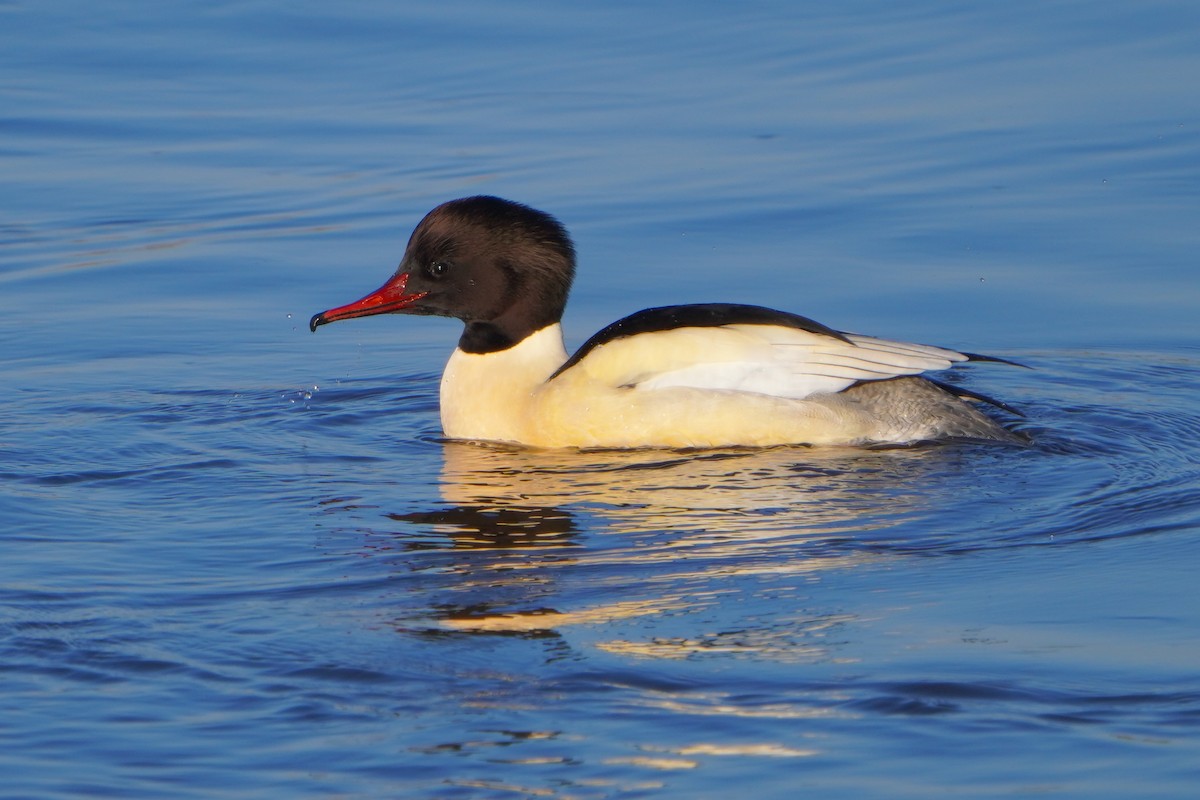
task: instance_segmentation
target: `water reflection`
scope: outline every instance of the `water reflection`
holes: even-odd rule
[[[928,486],[920,473],[943,469],[955,460],[951,448],[860,450],[782,448],[705,451],[540,451],[483,444],[445,442],[439,487],[448,509],[415,519],[413,514],[396,517],[445,525],[446,534],[457,539],[465,535],[495,544],[496,533],[519,539],[540,533],[570,533],[573,515],[586,513],[607,534],[665,534],[678,544],[687,546],[722,541],[744,545],[806,532],[824,534],[884,527],[928,501]],[[687,540],[673,539],[670,534],[687,532]]]
[[[465,504],[437,510],[386,514],[393,520],[427,526],[445,534],[454,547],[467,549],[520,548],[570,545],[576,528],[571,513],[557,508],[519,505],[504,506]],[[422,545],[414,543],[414,548],[419,549]]]
[[[930,501],[930,481],[957,460],[948,448],[882,450],[878,451],[787,448],[708,451],[540,451],[489,444],[445,442],[439,488],[443,503],[434,509],[388,513],[387,518],[414,526],[402,532],[407,549],[509,550],[584,547],[576,556],[591,562],[633,559],[642,564],[701,553],[708,559],[745,561],[749,557],[802,541],[806,556],[844,554],[847,536],[859,541],[910,516]],[[737,571],[743,572],[751,566],[742,562]]]
[[[916,515],[929,500],[938,475],[959,462],[953,448],[880,450],[736,449],[717,451],[540,451],[481,444],[445,442],[439,486],[443,503],[435,508],[386,514],[400,526],[390,532],[404,553],[424,552],[420,564],[443,578],[417,613],[438,630],[543,635],[572,626],[702,614],[715,617],[729,603],[794,601],[795,587],[828,570],[891,557],[869,546],[893,526]],[[640,638],[626,632],[596,646],[613,654],[659,658],[748,653],[786,659],[822,657],[850,617],[834,610],[798,607],[784,614],[777,607],[757,623]],[[402,627],[413,630],[412,617]]]

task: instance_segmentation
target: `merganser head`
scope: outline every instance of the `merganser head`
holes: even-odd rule
[[[490,352],[506,349],[546,326],[561,321],[575,269],[574,249],[565,228],[552,216],[515,202],[489,196],[476,196],[446,202],[429,212],[415,229],[397,271],[382,287],[357,301],[319,313],[310,320],[310,329],[335,321],[387,313],[399,313],[446,316],[460,319],[467,325],[458,347],[468,352]]]

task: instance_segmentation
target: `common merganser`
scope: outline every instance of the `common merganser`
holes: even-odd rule
[[[445,369],[440,386],[441,423],[446,437],[545,447],[607,448],[897,444],[963,438],[1015,443],[1025,441],[967,402],[981,401],[1011,412],[1007,406],[984,396],[916,375],[964,361],[1007,361],[937,347],[892,341],[837,331],[805,317],[757,306],[721,303],[667,306],[639,311],[602,329],[568,358],[560,325],[575,270],[575,249],[565,229],[552,215],[490,195],[448,201],[429,212],[415,229],[397,271],[381,288],[357,301],[314,315],[309,329],[334,321],[387,313],[448,316],[462,320],[466,327]]]

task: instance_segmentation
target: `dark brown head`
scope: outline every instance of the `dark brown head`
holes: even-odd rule
[[[386,313],[438,315],[459,318],[467,325],[458,346],[468,352],[482,353],[506,349],[536,331],[561,319],[574,273],[575,251],[563,226],[551,216],[517,203],[490,196],[477,196],[450,201],[430,211],[413,232],[397,272],[380,289],[355,302],[317,314],[310,322],[310,329],[339,320]]]

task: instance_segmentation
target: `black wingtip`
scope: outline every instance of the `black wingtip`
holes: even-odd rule
[[[987,404],[1023,419],[1025,414],[1008,404],[990,396],[955,385],[922,376],[923,379],[944,391],[961,399],[968,399]],[[1004,359],[984,359],[1002,361]],[[1025,366],[1019,364],[1015,366]]]
[[[1033,368],[1019,362],[1003,358],[967,352],[961,353],[966,356],[969,361],[1000,363],[1027,369],[1033,369]]]

